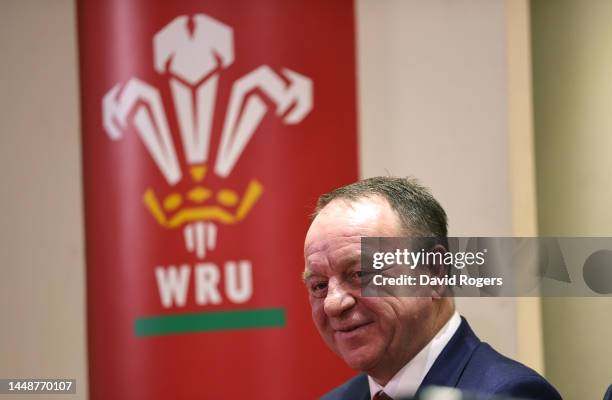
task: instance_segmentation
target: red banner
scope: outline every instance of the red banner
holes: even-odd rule
[[[89,381],[91,399],[250,398],[315,398],[353,373],[327,349],[312,324],[306,292],[300,279],[303,268],[303,239],[317,195],[357,178],[354,10],[351,1],[139,1],[81,1],[78,6],[82,103],[84,181],[86,218]]]

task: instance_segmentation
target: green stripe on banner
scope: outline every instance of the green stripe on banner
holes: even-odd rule
[[[214,312],[196,313],[173,315],[156,316],[136,319],[135,324],[135,332],[136,336],[151,336],[181,333],[214,331],[227,330],[250,329],[277,327],[282,327],[286,325],[286,317],[285,309],[281,308],[273,309],[261,309],[241,310]]]

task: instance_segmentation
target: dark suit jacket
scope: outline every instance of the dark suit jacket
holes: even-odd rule
[[[458,388],[467,391],[494,394],[501,394],[521,398],[537,400],[561,400],[559,393],[541,376],[531,369],[498,353],[486,343],[480,341],[470,327],[466,320],[462,317],[462,321],[458,329],[429,370],[420,387],[432,385]],[[367,376],[363,374],[355,377],[323,396],[321,400],[369,400],[370,396]]]

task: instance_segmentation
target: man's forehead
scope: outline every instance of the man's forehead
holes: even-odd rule
[[[335,235],[316,237],[311,240],[306,240],[304,251],[306,256],[315,259],[318,257],[332,253],[342,254],[348,251],[354,251],[355,247],[359,250],[362,236],[353,234],[346,231],[346,234],[341,234],[342,230],[340,228]]]
[[[328,241],[313,241],[310,245],[305,248],[305,262],[304,279],[307,279],[312,274],[331,273],[332,271],[339,272],[360,262],[361,254],[361,237],[357,236],[352,236],[348,237],[341,237],[333,238]]]
[[[391,211],[391,208],[387,200],[377,195],[365,196],[354,199],[342,198],[335,199],[322,208],[315,219],[325,216],[329,218],[348,219],[358,221],[365,221],[374,218],[387,211]]]
[[[339,266],[352,263],[349,259],[359,259],[360,253],[361,237],[376,236],[391,236],[399,234],[399,220],[385,199],[378,197],[366,197],[355,200],[335,199],[323,208],[315,218],[307,234],[304,246],[304,253],[306,264],[306,275],[311,267]]]
[[[398,216],[385,199],[379,196],[369,196],[354,200],[346,199],[335,199],[325,206],[314,219],[306,236],[305,249],[310,242],[329,236],[383,236],[398,235],[400,231]]]

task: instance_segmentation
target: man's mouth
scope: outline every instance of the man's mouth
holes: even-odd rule
[[[373,322],[365,322],[363,323],[355,324],[344,326],[339,327],[334,329],[336,333],[343,334],[343,335],[347,334],[356,333],[368,326]]]

